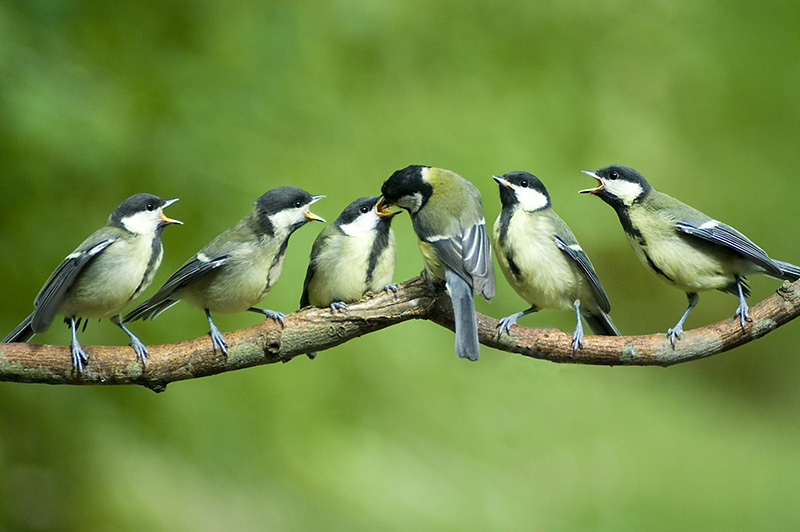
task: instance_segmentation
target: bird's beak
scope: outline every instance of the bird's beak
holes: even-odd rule
[[[493,179],[501,186],[509,189],[513,189],[513,185],[501,176],[493,175]]]
[[[583,193],[598,194],[604,191],[604,186],[599,176],[593,171],[583,170],[582,172],[589,176],[593,178],[597,181],[597,187],[588,189],[580,190],[579,193]]]
[[[304,215],[308,220],[316,221],[325,222],[325,219],[313,213],[307,209]],[[325,197],[324,195],[317,195],[312,197],[312,199],[308,206]]]
[[[382,195],[375,207],[376,212],[379,217],[386,219],[390,219],[403,211],[392,211],[388,209],[388,205],[385,201],[385,199]]]
[[[161,207],[162,211],[160,216],[161,218],[161,222],[162,226],[170,225],[171,224],[176,224],[181,225],[184,223],[178,220],[166,217],[163,213],[163,209],[173,204],[178,201],[178,198],[173,198],[175,199],[166,200],[164,205]]]

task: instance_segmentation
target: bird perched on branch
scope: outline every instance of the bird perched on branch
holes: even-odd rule
[[[27,342],[37,333],[45,332],[57,314],[64,316],[72,332],[71,348],[73,367],[78,372],[82,371],[88,358],[77,337],[77,330],[83,320],[84,329],[88,318],[108,318],[129,336],[132,348],[144,364],[148,353],[145,346],[120,320],[120,314],[125,307],[149,286],[162,260],[163,252],[161,234],[165,225],[182,223],[164,216],[163,209],[178,200],[164,200],[150,194],[136,194],[123,201],[110,215],[105,226],[94,232],[61,262],[45,283],[34,300],[35,310],[20,323],[3,341],[8,342]]]
[[[311,252],[300,303],[301,308],[310,305],[321,307],[330,306],[332,311],[347,310],[347,303],[359,300],[367,293],[396,288],[391,282],[396,260],[395,237],[390,227],[392,218],[400,212],[377,208],[379,196],[359,198],[348,205],[333,223],[324,228],[314,241]]]
[[[282,186],[271,190],[259,197],[250,213],[214,239],[193,256],[166,281],[156,294],[125,316],[125,322],[141,319],[152,319],[182,299],[205,311],[214,348],[227,355],[227,346],[221,333],[213,321],[210,312],[221,313],[255,312],[283,323],[284,315],[279,312],[254,307],[267,294],[279,277],[283,266],[288,241],[293,232],[312,220],[325,221],[309,210],[308,206],[325,196],[313,196],[298,187]]]
[[[408,211],[418,238],[428,280],[444,280],[453,305],[456,355],[461,358],[478,360],[479,346],[473,293],[477,293],[489,300],[495,295],[495,283],[490,245],[483,214],[480,193],[474,185],[452,171],[428,166],[412,165],[395,172],[382,185],[379,209],[386,205],[395,205]]]
[[[494,226],[492,243],[501,269],[512,288],[532,307],[501,319],[498,326],[500,333],[505,332],[521,317],[544,308],[574,309],[577,321],[572,338],[573,352],[581,347],[584,332],[581,318],[585,319],[595,334],[620,336],[609,316],[610,302],[587,256],[564,221],[554,212],[547,189],[537,177],[527,172],[516,171],[493,177],[499,185],[502,208]]]
[[[760,248],[735,229],[653,188],[639,172],[626,166],[611,165],[594,172],[583,171],[597,180],[597,187],[580,191],[598,196],[615,209],[632,248],[643,265],[669,284],[684,291],[688,299],[688,306],[674,327],[669,329],[667,335],[673,346],[683,331],[684,322],[699,300],[698,291],[715,289],[738,296],[739,302],[734,317],[738,316],[743,330],[746,322],[750,320],[746,298],[751,293],[746,283],[746,274],[758,273],[781,279],[795,280],[800,277],[800,267],[772,259]]]

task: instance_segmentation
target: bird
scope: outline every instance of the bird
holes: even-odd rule
[[[500,319],[498,326],[499,333],[508,332],[511,326],[521,317],[544,308],[565,310],[574,309],[577,321],[572,337],[573,353],[582,346],[583,332],[582,318],[586,320],[594,334],[616,336],[620,334],[609,316],[611,306],[605,291],[588,257],[565,222],[553,210],[550,197],[543,183],[533,174],[523,171],[516,171],[493,177],[498,184],[502,209],[493,227],[492,244],[501,270],[514,290],[532,306],[527,309]]]
[[[211,312],[227,314],[248,311],[259,313],[282,324],[285,314],[254,306],[267,295],[278,279],[282,270],[288,241],[293,232],[310,221],[325,221],[321,217],[311,212],[309,206],[325,196],[319,195],[313,196],[304,190],[293,186],[282,186],[269,190],[257,199],[251,212],[211,241],[182,265],[158,290],[154,295],[124,317],[125,322],[141,319],[153,319],[180,300],[184,300],[205,312],[213,348],[228,356],[227,345],[222,334],[212,319]]]
[[[664,193],[659,192],[635,169],[620,165],[610,165],[595,171],[582,171],[597,180],[597,187],[579,191],[599,197],[616,211],[629,242],[639,260],[662,280],[686,293],[689,304],[675,325],[666,333],[673,348],[681,335],[686,318],[699,301],[698,292],[715,289],[738,296],[739,302],[733,318],[738,317],[743,331],[747,321],[751,321],[746,298],[751,294],[745,278],[748,274],[759,273],[780,279],[795,280],[800,278],[800,267],[789,263],[772,259],[759,247],[737,230]]]
[[[56,267],[34,299],[34,310],[2,342],[27,342],[36,334],[46,331],[56,315],[62,315],[71,330],[71,352],[73,369],[80,373],[89,359],[77,337],[77,330],[83,320],[84,329],[89,318],[108,318],[128,335],[131,347],[144,365],[148,352],[145,346],[120,320],[120,312],[150,285],[163,257],[161,234],[166,225],[183,223],[163,215],[163,209],[173,204],[177,199],[164,200],[151,194],[142,193],[129,196],[111,213],[105,225],[90,235]]]
[[[377,210],[378,196],[357,198],[347,206],[332,224],[325,227],[316,238],[312,247],[300,302],[300,306],[330,307],[332,312],[348,310],[347,304],[359,300],[370,291],[374,293],[384,290],[398,290],[392,281],[396,258],[395,236],[390,227],[392,218],[401,211]]]
[[[382,185],[379,209],[393,205],[409,211],[425,266],[424,274],[430,283],[444,280],[452,302],[454,314],[455,350],[458,357],[474,361],[479,357],[477,322],[473,299],[475,292],[490,301],[496,290],[490,244],[479,191],[473,184],[452,171],[424,165],[410,165],[393,173]]]

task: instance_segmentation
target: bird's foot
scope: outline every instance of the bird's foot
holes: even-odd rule
[[[738,316],[739,317],[741,326],[743,331],[745,328],[745,322],[752,322],[749,312],[749,308],[746,302],[742,301],[738,307],[734,315],[734,318]]]
[[[247,309],[252,312],[263,314],[267,318],[269,318],[278,321],[283,328],[285,326],[284,319],[286,315],[280,312],[267,309],[262,309],[254,307]]]
[[[78,373],[82,373],[85,365],[88,361],[88,357],[86,353],[80,344],[75,341],[73,341],[71,345],[72,363],[73,367]]]
[[[582,324],[579,320],[578,325],[573,333],[571,342],[572,352],[573,356],[577,351],[578,349],[582,349],[583,346],[582,342],[584,335]]]
[[[670,342],[673,349],[675,349],[675,342],[683,332],[683,327],[681,322],[674,327],[669,329],[667,333],[667,336]]]
[[[148,351],[144,343],[134,336],[132,336],[130,345],[133,349],[141,361],[144,366],[148,355]]]
[[[332,313],[341,312],[349,312],[349,307],[345,302],[341,301],[333,301],[329,306]]]
[[[500,319],[497,326],[498,336],[505,332],[505,333],[510,334],[510,330],[511,326],[515,325],[519,316],[518,317],[518,313],[516,313]]]
[[[211,325],[209,333],[212,340],[213,347],[215,350],[218,349],[227,357],[228,354],[227,349],[227,345],[221,332],[215,325]]]
[[[399,284],[392,283],[388,283],[384,288],[384,291],[390,292],[389,291],[393,292],[395,296],[398,296]]]

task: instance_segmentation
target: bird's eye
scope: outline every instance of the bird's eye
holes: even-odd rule
[[[146,209],[149,211],[153,211],[155,209],[155,205],[153,203],[149,203],[146,205]]]
[[[615,171],[611,171],[608,176],[610,180],[616,180],[619,176],[619,174]]]
[[[362,206],[360,209],[360,212],[363,214],[365,214],[369,212],[370,210],[370,208],[366,206]]]
[[[302,201],[298,200],[294,203],[295,208],[299,208],[303,205]]]
[[[524,180],[523,179],[520,183],[520,186],[524,188],[527,188],[528,186],[528,181]]]

